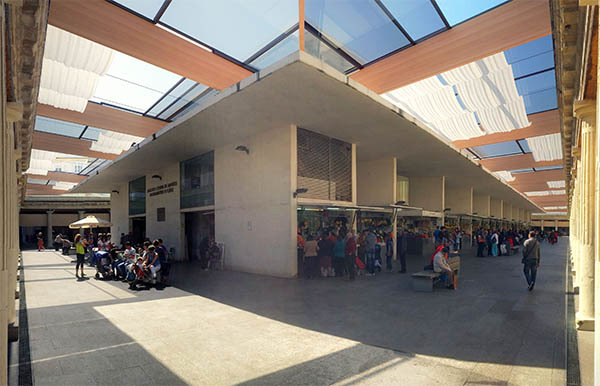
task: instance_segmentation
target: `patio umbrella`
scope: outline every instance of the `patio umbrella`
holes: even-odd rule
[[[96,216],[90,215],[69,225],[69,229],[92,228],[105,227],[109,227],[112,225],[110,222],[97,218]]]

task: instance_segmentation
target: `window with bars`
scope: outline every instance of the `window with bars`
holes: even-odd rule
[[[307,130],[298,128],[297,133],[297,140],[298,176],[297,187],[308,189],[307,193],[303,193],[298,196],[302,198],[352,202],[352,145],[348,143]]]

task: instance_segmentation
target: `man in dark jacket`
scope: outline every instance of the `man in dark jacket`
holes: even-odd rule
[[[347,272],[349,276],[349,280],[355,280],[355,270],[354,266],[356,255],[357,250],[356,245],[356,241],[354,235],[351,230],[347,235],[345,247],[345,267]]]
[[[524,265],[524,272],[528,285],[528,290],[531,291],[533,290],[536,280],[537,268],[539,268],[540,258],[540,247],[539,243],[535,237],[535,232],[529,232],[529,238],[523,243],[523,257],[522,262]]]

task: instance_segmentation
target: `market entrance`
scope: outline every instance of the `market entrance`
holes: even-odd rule
[[[146,216],[140,216],[138,217],[130,217],[129,222],[129,228],[132,235],[132,241],[134,245],[142,244],[146,236]]]
[[[186,249],[185,256],[186,260],[190,261],[194,260],[198,260],[202,261],[202,257],[206,254],[209,246],[209,240],[215,236],[215,221],[214,210],[208,210],[206,211],[197,211],[184,213],[184,225],[185,245]]]

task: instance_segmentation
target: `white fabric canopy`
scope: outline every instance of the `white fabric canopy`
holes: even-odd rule
[[[401,88],[383,94],[384,97],[397,106],[411,114],[451,141],[474,138],[489,133],[505,132],[529,126],[523,98],[519,96],[511,67],[507,62],[504,53],[499,53]]]
[[[97,218],[96,216],[90,215],[69,225],[69,229],[90,228],[105,227],[109,227],[112,225],[110,222]]]
[[[547,183],[548,187],[552,189],[565,188],[565,181],[563,180],[559,180],[561,181],[547,181]]]
[[[90,150],[114,154],[119,154],[130,148],[132,144],[141,142],[143,138],[115,132],[107,131],[99,134],[97,141],[92,143],[90,147]]]
[[[492,173],[501,179],[505,182],[511,182],[515,180],[515,177],[508,171],[498,171]]]
[[[566,192],[563,188],[563,190],[553,190],[541,191],[537,191],[525,192],[526,195],[531,196],[541,196],[558,195],[562,195],[566,194]]]
[[[38,101],[59,108],[74,110],[80,112],[84,111],[88,101],[94,93],[101,75],[106,72],[112,61],[114,54],[113,50],[68,32],[49,25],[47,31]]]
[[[62,182],[57,182],[52,188],[55,190],[68,190],[72,188],[76,185],[77,185],[76,183],[64,182],[60,181]]]
[[[550,161],[560,159],[563,157],[562,153],[560,132],[553,134],[528,138],[527,141],[528,145],[536,162],[545,161]]]

